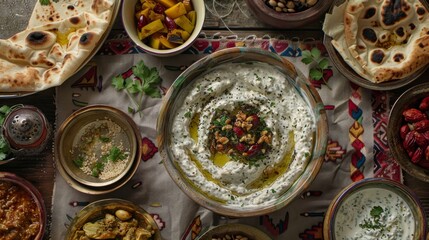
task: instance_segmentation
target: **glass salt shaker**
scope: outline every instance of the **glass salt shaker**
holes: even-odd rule
[[[15,105],[5,118],[3,125],[3,134],[10,147],[12,154],[16,156],[30,156],[39,154],[45,149],[50,139],[52,132],[51,126],[42,112],[36,107],[29,105]]]

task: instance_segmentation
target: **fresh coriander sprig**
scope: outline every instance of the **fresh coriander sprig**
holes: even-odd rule
[[[302,51],[302,62],[307,65],[310,65],[310,70],[309,74],[311,78],[317,81],[322,80],[326,85],[329,89],[331,89],[323,75],[324,70],[331,68],[331,66],[329,66],[329,62],[327,58],[322,57],[320,50],[315,47],[310,50],[312,51],[306,50]]]
[[[150,68],[145,65],[143,61],[140,61],[136,66],[132,67],[132,71],[133,75],[125,79],[122,75],[115,76],[112,80],[112,86],[118,91],[124,91],[128,95],[134,106],[133,107],[129,106],[127,110],[131,113],[140,112],[144,95],[146,95],[155,98],[160,98],[161,96],[160,85],[162,81],[159,75],[158,70],[154,67]]]

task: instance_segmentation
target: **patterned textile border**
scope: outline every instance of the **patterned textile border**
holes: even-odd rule
[[[236,36],[216,36],[209,38],[204,36],[197,39],[191,48],[184,52],[184,54],[209,54],[218,50],[233,47],[247,47],[264,49],[285,57],[300,57],[303,50],[309,50],[316,47],[322,51],[322,54],[327,55],[326,50],[322,42],[312,39],[305,39],[301,40],[297,38],[284,39],[272,38],[265,36],[262,38],[257,38],[252,35],[245,38],[239,38]],[[374,128],[373,137],[374,135],[374,177],[382,177],[402,182],[402,173],[399,165],[393,159],[389,158],[387,140],[387,128],[388,112],[390,107],[387,101],[387,94],[384,92],[372,91],[371,98],[373,112],[372,113],[372,120]],[[355,120],[354,125],[349,128],[350,143],[355,150],[350,165],[350,176],[353,181],[357,181],[364,178],[363,174],[360,169],[366,161],[367,151],[361,140],[364,129],[361,128],[362,115],[359,115],[359,101],[360,87],[352,84],[354,94],[349,101],[349,116]],[[103,45],[97,54],[102,55],[115,55],[144,53],[144,51],[135,45],[128,37],[125,32],[120,32],[111,36]],[[332,149],[328,149],[326,159],[331,158],[330,154]],[[316,88],[320,89],[320,83],[314,82]],[[185,66],[177,71],[184,70]]]

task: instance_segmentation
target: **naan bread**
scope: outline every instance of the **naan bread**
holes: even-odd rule
[[[423,67],[429,63],[429,16],[428,11],[419,0],[348,0],[338,7],[334,8],[333,13],[326,16],[324,27],[325,33],[333,38],[332,44],[348,64],[362,77],[376,83],[407,77]],[[338,23],[337,19],[343,19],[342,24]]]
[[[0,81],[0,92],[38,91],[61,84],[76,71],[89,56],[97,45],[112,20],[114,0],[72,1],[60,1],[58,3],[51,1],[51,5],[43,6],[38,2],[34,10],[27,29],[6,40],[0,40]]]

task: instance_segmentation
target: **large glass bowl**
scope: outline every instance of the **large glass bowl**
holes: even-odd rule
[[[310,185],[316,176],[322,164],[326,149],[328,132],[327,119],[323,104],[318,93],[315,89],[303,75],[297,72],[293,65],[285,59],[275,54],[264,50],[247,48],[229,48],[231,49],[221,50],[205,57],[192,65],[181,74],[175,81],[165,97],[160,112],[157,125],[159,149],[164,161],[164,164],[169,174],[183,192],[199,204],[206,208],[223,215],[238,217],[252,216],[259,215],[275,211],[285,206]],[[242,205],[238,207],[209,197],[193,184],[191,180],[183,174],[182,169],[176,164],[182,159],[176,159],[172,153],[171,144],[173,119],[188,93],[190,87],[198,77],[213,70],[222,65],[232,63],[256,63],[268,64],[280,71],[285,80],[289,82],[292,90],[296,92],[304,101],[312,115],[315,123],[315,130],[313,133],[312,149],[308,157],[308,161],[303,170],[294,182],[277,198],[271,199],[265,204],[260,204],[256,206],[248,206]],[[291,161],[300,161],[303,159],[295,159]],[[184,129],[188,126],[183,126]]]

